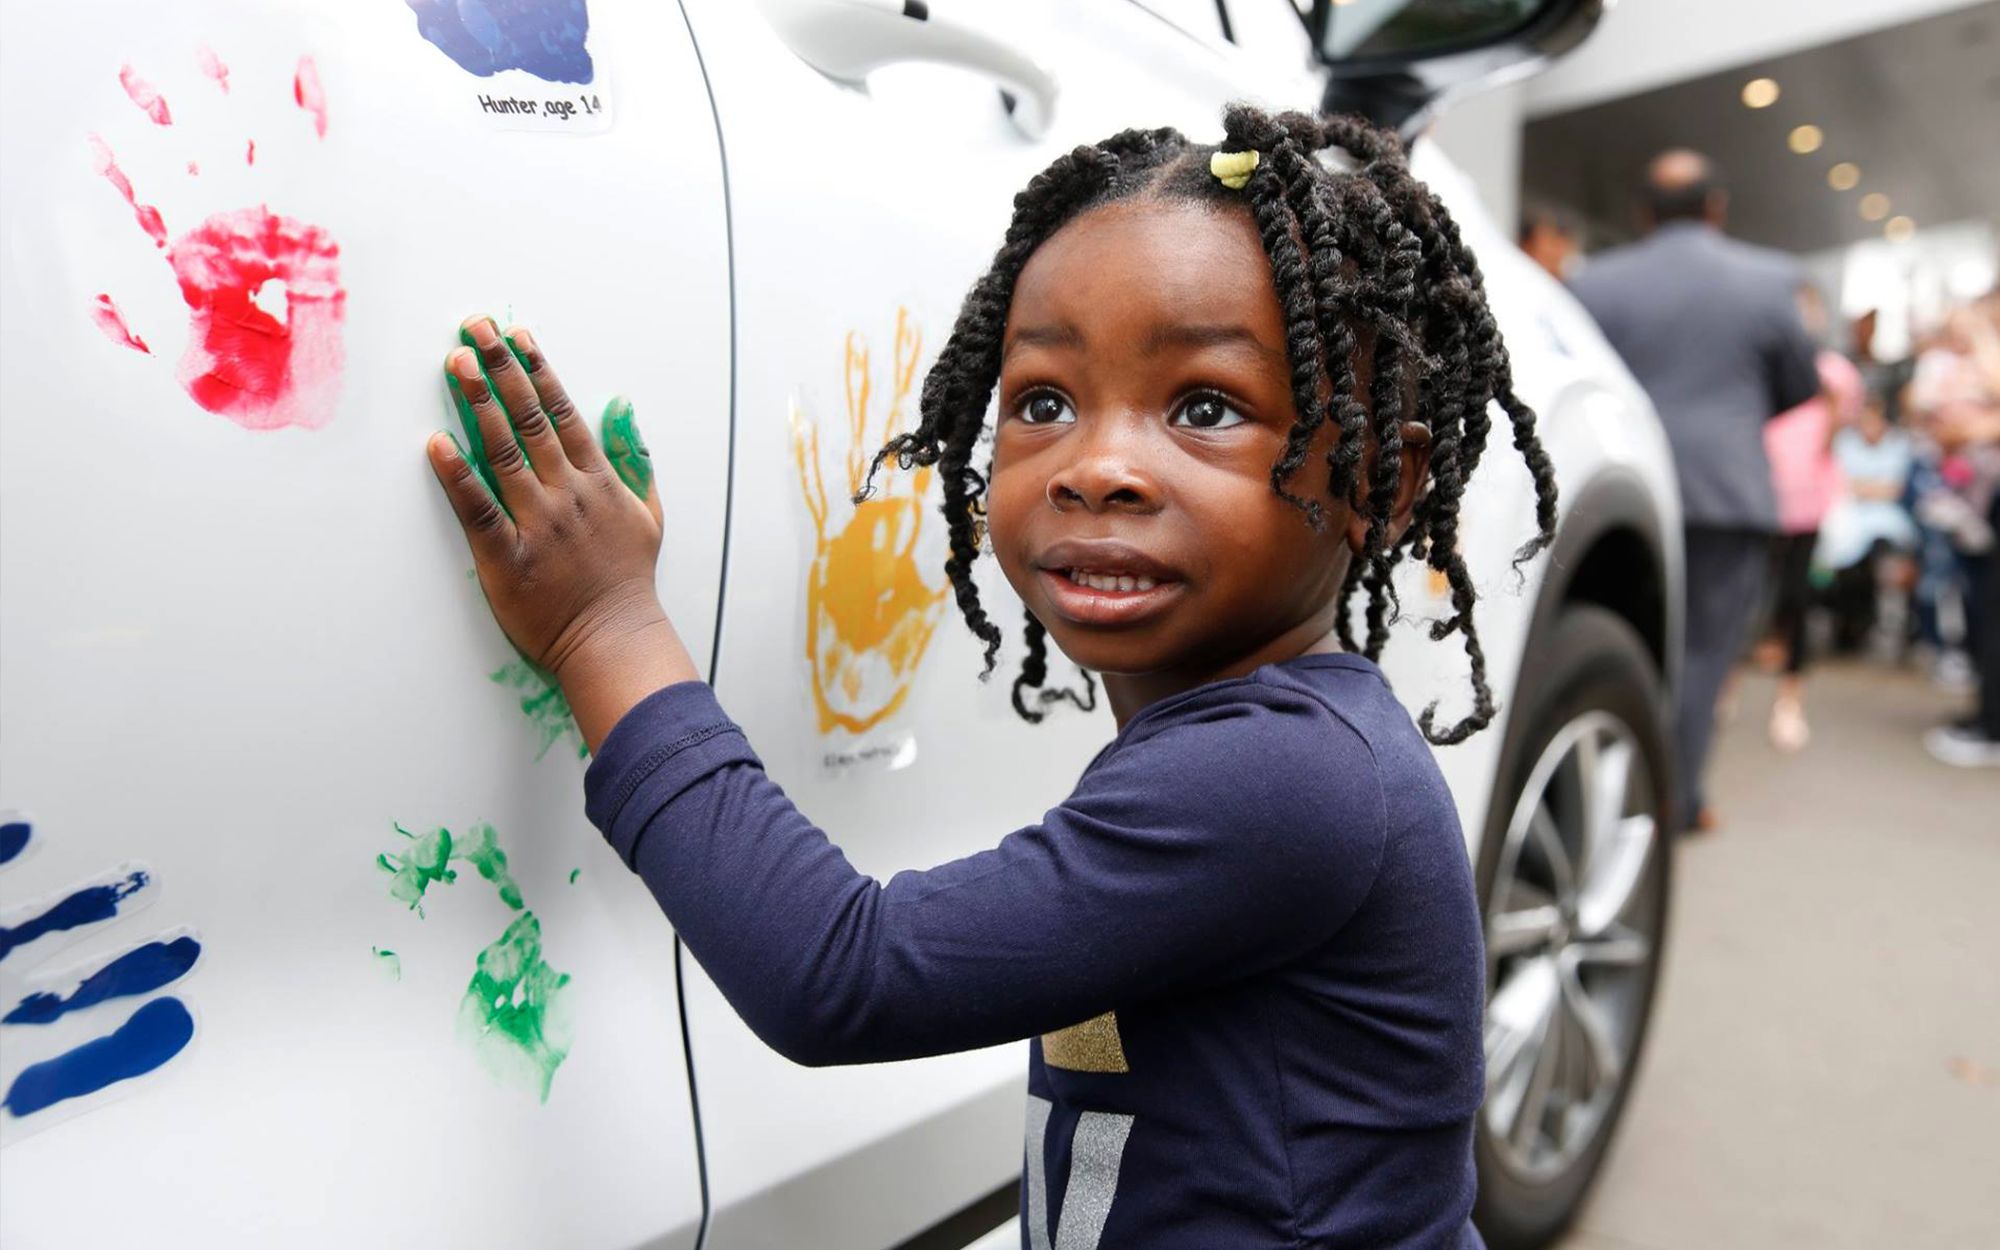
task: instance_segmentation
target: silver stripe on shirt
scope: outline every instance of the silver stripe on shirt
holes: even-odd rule
[[[1028,1098],[1025,1139],[1026,1209],[1023,1214],[1031,1250],[1051,1250],[1048,1219],[1045,1162],[1047,1129],[1052,1107],[1049,1101],[1031,1094]]]
[[[1123,1152],[1134,1121],[1133,1115],[1091,1111],[1082,1112],[1072,1141],[1070,1173],[1063,1200],[1062,1217],[1055,1250],[1097,1250],[1116,1191]]]

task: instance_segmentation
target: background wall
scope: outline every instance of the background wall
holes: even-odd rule
[[[1527,84],[1526,111],[1532,117],[1562,111],[1673,82],[1746,61],[1779,54],[1964,7],[1977,0],[1749,0],[1621,0],[1581,48]]]

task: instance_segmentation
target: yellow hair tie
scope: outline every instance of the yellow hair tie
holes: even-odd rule
[[[1255,150],[1238,152],[1226,152],[1218,151],[1212,154],[1209,165],[1211,174],[1229,189],[1241,189],[1245,187],[1252,171],[1259,167],[1260,153]]]

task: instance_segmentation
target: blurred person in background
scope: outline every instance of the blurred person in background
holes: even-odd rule
[[[1560,282],[1568,278],[1580,250],[1578,237],[1567,216],[1556,209],[1535,205],[1524,212],[1518,238],[1521,249],[1542,268]]]
[[[1873,637],[1886,655],[1898,654],[1907,638],[1909,593],[1915,582],[1913,555],[1919,543],[1918,529],[1903,502],[1915,462],[1915,450],[1909,435],[1889,422],[1888,397],[1870,389],[1856,424],[1835,433],[1831,450],[1841,483],[1837,498],[1822,519],[1814,562],[1831,573],[1836,645],[1841,651],[1857,649]]]
[[[1865,388],[1860,370],[1841,353],[1822,346],[1815,357],[1821,392],[1768,422],[1764,428],[1764,445],[1771,464],[1779,533],[1773,545],[1770,572],[1774,601],[1770,630],[1783,651],[1782,670],[1768,728],[1771,740],[1781,751],[1794,752],[1806,746],[1810,735],[1804,707],[1804,678],[1808,649],[1808,618],[1813,596],[1814,555],[1822,521],[1841,493],[1841,475],[1832,450],[1836,433],[1859,422]],[[1816,287],[1808,284],[1799,289],[1796,302],[1809,337],[1824,344],[1830,326],[1826,306]]]
[[[1570,285],[1652,400],[1674,453],[1683,504],[1687,591],[1685,642],[1675,737],[1681,769],[1679,811],[1684,826],[1712,828],[1702,785],[1720,691],[1756,611],[1779,516],[1762,430],[1766,421],[1809,400],[1821,390],[1814,350],[1793,298],[1805,278],[1789,256],[1726,238],[1727,193],[1708,158],[1681,148],[1659,155],[1648,167],[1642,193],[1642,241],[1591,258]]]
[[[1922,416],[1943,455],[1941,478],[1963,509],[1943,508],[1943,519],[1970,567],[1973,585],[1967,617],[1979,678],[1977,705],[1969,718],[1926,734],[1925,745],[1938,760],[1960,767],[2000,767],[2000,557],[1993,552],[1995,531],[2000,529],[2000,290],[1951,315],[1939,343],[1921,357],[1910,387],[1910,407]]]

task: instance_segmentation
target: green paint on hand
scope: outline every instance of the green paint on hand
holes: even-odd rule
[[[542,759],[554,744],[565,737],[573,739],[578,759],[588,758],[588,750],[575,723],[571,710],[559,687],[550,676],[524,659],[516,659],[488,675],[491,681],[520,692],[519,706],[540,739],[536,759]]]
[[[462,1034],[474,1045],[483,1063],[496,1079],[533,1090],[546,1103],[555,1072],[566,1057],[572,1041],[565,991],[571,977],[554,970],[543,957],[540,924],[532,912],[525,912],[494,942],[479,953],[475,973],[460,1004],[459,1025]]]
[[[447,866],[452,859],[453,841],[449,830],[439,828],[419,837],[398,824],[392,827],[412,844],[401,853],[377,855],[377,866],[393,875],[390,895],[423,916],[422,904],[429,885],[440,882],[448,884],[456,879],[456,873]]]
[[[401,973],[400,957],[395,951],[378,947],[371,947],[377,966],[383,969],[392,980],[400,981]]]
[[[523,910],[524,904],[519,887],[509,872],[506,854],[498,845],[496,832],[490,823],[483,823],[474,827],[468,836],[471,843],[453,855],[454,859],[469,864],[486,880],[494,885],[502,902],[512,910]]]
[[[496,501],[500,501],[500,495],[476,418],[456,377],[447,372],[446,377],[447,386],[465,438],[465,443],[460,448],[461,455],[473,467]]]
[[[623,397],[616,397],[609,402],[603,412],[601,431],[605,454],[622,480],[641,499],[647,498],[654,472],[650,455],[637,428],[631,403]]]
[[[570,884],[575,884],[580,876],[580,868],[573,868],[570,873],[568,879]]]
[[[459,338],[462,345],[472,350],[489,394],[504,413],[506,409],[498,387],[494,385],[491,373],[477,343],[469,331],[460,325]],[[451,383],[455,398],[460,404],[459,411],[462,422],[471,419],[470,405],[463,401],[456,378],[447,372],[447,379]],[[507,414],[510,431],[514,433],[517,445],[525,459],[529,459],[526,445],[520,441],[518,431],[514,428],[511,414]],[[489,484],[493,484],[490,467],[486,460],[482,444],[480,448],[482,472]],[[502,334],[501,338],[518,361],[520,356],[513,349],[511,342]],[[498,331],[498,322],[494,328]]]

